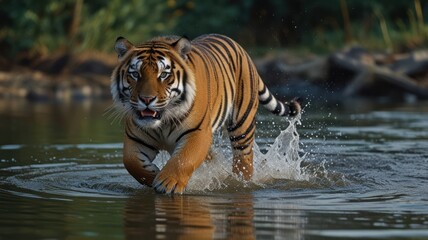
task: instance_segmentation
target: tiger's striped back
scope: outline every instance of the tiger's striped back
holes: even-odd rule
[[[206,79],[214,78],[216,83],[215,90],[211,91],[211,100],[216,110],[214,113],[215,117],[212,125],[214,130],[223,125],[230,113],[232,118],[237,118],[238,121],[243,118],[254,117],[249,115],[250,109],[257,105],[256,98],[266,108],[273,113],[280,116],[294,116],[300,112],[300,106],[295,100],[290,103],[284,103],[276,99],[268,89],[260,77],[251,59],[242,47],[226,36],[214,34],[200,36],[192,41],[193,53],[201,59],[204,65],[205,72],[212,77],[207,76]],[[235,107],[230,112],[230,108],[235,101]],[[192,65],[192,54],[189,59]],[[239,94],[237,99],[234,98],[237,93]]]
[[[205,159],[212,141],[212,133],[221,127],[226,126],[234,153],[233,172],[247,179],[251,177],[253,169],[252,163],[255,126],[255,114],[260,103],[273,113],[282,116],[294,116],[300,112],[300,105],[295,101],[284,103],[277,100],[265,86],[248,54],[234,41],[223,35],[211,34],[200,36],[192,41],[174,36],[156,38],[140,45],[135,46],[122,37],[118,39],[115,47],[119,57],[119,64],[113,72],[111,86],[113,98],[126,117],[126,129],[125,150],[124,159],[125,165],[130,173],[143,184],[152,185],[160,192],[173,192],[178,187],[181,193],[193,170]],[[172,154],[171,159],[161,172],[152,162],[160,149],[166,149]],[[177,167],[178,162],[183,165],[183,160],[178,159],[186,159],[187,167]]]

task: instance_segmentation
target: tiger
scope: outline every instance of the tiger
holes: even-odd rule
[[[183,194],[186,186],[192,174],[209,156],[214,133],[222,127],[226,128],[233,152],[232,173],[243,181],[249,181],[253,174],[253,149],[256,125],[255,117],[259,103],[278,116],[295,117],[301,113],[301,106],[297,98],[285,103],[277,100],[268,89],[259,75],[253,62],[246,51],[236,42],[227,36],[216,34],[206,34],[189,41],[188,37],[170,36],[156,37],[136,46],[124,37],[118,37],[114,47],[118,57],[118,62],[113,71],[111,79],[111,92],[114,104],[123,118],[124,126],[123,163],[126,169],[139,183],[151,187],[158,193],[173,194]],[[171,157],[160,170],[153,161],[161,150],[169,152]]]

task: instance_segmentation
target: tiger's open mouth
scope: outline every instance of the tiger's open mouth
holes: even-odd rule
[[[161,113],[156,111],[154,111],[150,109],[146,108],[145,110],[141,111],[140,112],[140,117],[144,119],[160,119],[161,115]]]

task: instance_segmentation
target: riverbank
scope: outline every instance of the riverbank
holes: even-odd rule
[[[87,52],[89,53],[77,54],[59,53],[32,61],[22,61],[23,63],[12,65],[5,69],[0,69],[0,98],[24,98],[37,101],[56,100],[67,101],[87,99],[103,99],[110,98],[110,75],[117,61],[115,56],[103,53],[95,52]]]
[[[256,65],[264,81],[280,96],[294,97],[299,96],[309,100],[322,98],[340,100],[352,98],[361,98],[378,99],[386,101],[415,101],[428,99],[428,50],[410,51],[406,53],[392,54],[377,52],[370,52],[361,48],[355,47],[324,56],[311,55],[301,56],[289,52],[272,54],[255,60]],[[110,99],[110,75],[117,61],[116,55],[96,52],[77,54],[60,53],[30,61],[23,61],[19,64],[8,65],[6,61],[2,59],[3,66],[0,70],[0,98],[25,98],[30,100],[45,101],[53,100],[70,101],[86,99]]]

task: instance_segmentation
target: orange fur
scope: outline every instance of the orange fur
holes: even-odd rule
[[[285,104],[275,99],[265,86],[248,54],[234,41],[222,35],[204,35],[192,41],[177,37],[160,37],[136,46],[122,38],[118,38],[115,48],[119,56],[119,63],[112,75],[112,95],[119,109],[124,112],[125,118],[124,164],[129,173],[141,183],[155,188],[158,192],[173,193],[183,193],[192,174],[207,157],[212,141],[213,132],[223,126],[227,127],[233,150],[233,172],[248,181],[253,173],[253,149],[255,126],[255,117],[259,101],[275,114],[285,116],[297,115],[300,111],[300,105],[296,102]],[[162,149],[169,151],[172,157],[160,171],[152,162],[157,154]]]

